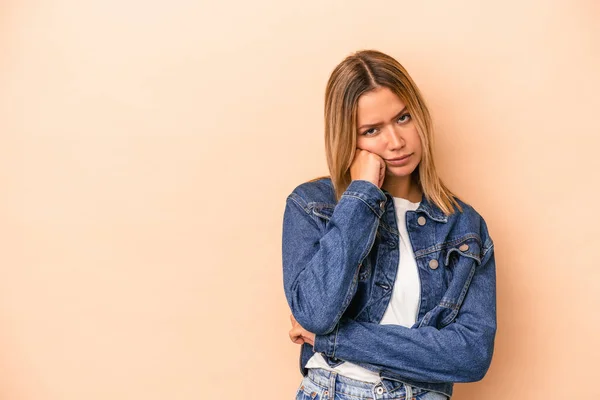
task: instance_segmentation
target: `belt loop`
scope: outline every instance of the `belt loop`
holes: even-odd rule
[[[336,372],[331,371],[330,374],[330,378],[328,392],[328,397],[326,398],[333,400],[335,399],[335,390],[336,380],[338,373]]]
[[[413,398],[412,387],[409,385],[405,383],[404,382],[405,392],[405,399],[408,400],[412,400]]]

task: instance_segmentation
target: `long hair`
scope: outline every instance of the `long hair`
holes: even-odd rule
[[[462,209],[456,200],[454,195],[437,174],[433,154],[433,126],[430,114],[421,93],[404,67],[391,56],[375,50],[363,50],[351,54],[335,67],[327,83],[325,94],[324,121],[325,129],[325,146],[328,168],[338,202],[351,181],[350,167],[355,155],[357,140],[357,106],[360,95],[379,87],[387,87],[405,103],[420,136],[422,147],[422,157],[420,163],[412,174],[412,178],[419,186],[428,200],[436,205],[447,215],[453,214],[455,205],[462,213]],[[324,178],[320,177],[313,180]]]

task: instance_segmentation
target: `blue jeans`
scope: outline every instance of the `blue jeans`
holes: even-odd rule
[[[441,393],[429,391],[412,386],[407,385],[403,385],[392,393],[388,392],[382,385],[353,379],[319,368],[310,368],[307,376],[304,377],[297,391],[296,400],[337,400],[382,399],[387,400],[391,399],[402,400],[448,400],[448,397]]]

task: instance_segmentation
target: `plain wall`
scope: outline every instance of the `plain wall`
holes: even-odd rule
[[[498,330],[493,364],[482,382],[455,385],[455,399],[497,399],[598,398],[598,373],[600,323],[598,238],[600,66],[600,7],[596,1],[324,1],[289,2],[260,0],[231,2],[102,0],[7,0],[0,3],[0,399],[22,400],[137,399],[292,399],[299,384],[298,347],[289,340],[289,310],[283,294],[281,264],[281,227],[286,195],[301,182],[327,173],[323,143],[323,99],[325,84],[335,65],[354,50],[373,48],[389,53],[406,67],[426,97],[436,124],[436,162],[443,180],[485,217],[496,246]]]

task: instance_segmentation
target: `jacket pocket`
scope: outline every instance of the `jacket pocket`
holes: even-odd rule
[[[482,256],[481,251],[482,247],[478,235],[472,234],[468,234],[458,239],[445,243],[439,255],[444,267],[444,282],[446,286],[446,290],[438,304],[425,315],[419,326],[426,325],[435,326],[438,330],[453,322],[459,311],[469,288],[470,283],[477,267],[481,264]]]
[[[438,305],[443,309],[440,321],[439,329],[449,324],[456,318],[467,292],[472,278],[477,268],[481,263],[482,256],[481,251],[481,244],[478,235],[466,235],[458,241],[454,242],[447,249],[444,260],[444,266],[451,271],[451,279],[446,292]]]

